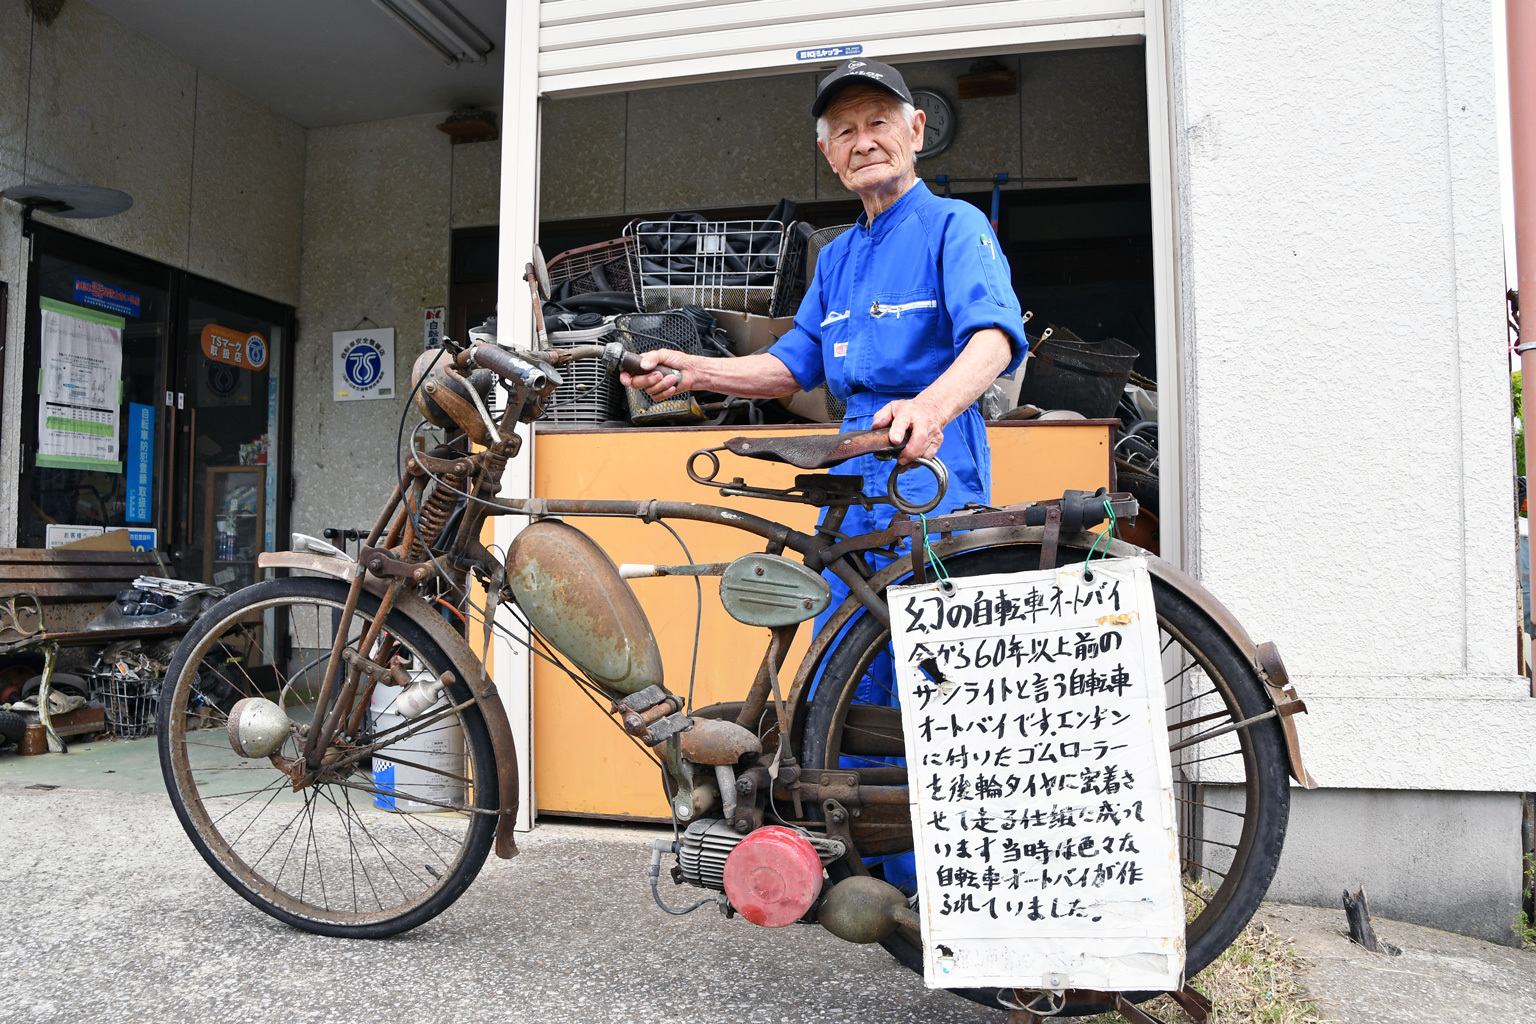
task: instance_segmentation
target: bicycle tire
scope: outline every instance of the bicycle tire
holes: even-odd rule
[[[1283,845],[1289,814],[1288,760],[1279,721],[1270,718],[1233,733],[1243,765],[1243,822],[1225,874],[1188,853],[1196,844],[1216,842],[1187,834],[1193,815],[1180,814],[1180,850],[1185,862],[1224,876],[1197,915],[1189,921],[1186,937],[1186,977],[1192,979],[1233,942],[1252,917],[1273,878]],[[811,699],[801,737],[803,762],[807,768],[839,767],[848,748],[858,749],[858,743],[846,744],[848,711],[865,668],[888,646],[889,633],[870,615],[858,617],[825,659],[822,677]],[[1216,689],[1231,719],[1245,719],[1266,711],[1271,703],[1251,663],[1193,601],[1154,576],[1153,587],[1161,635],[1179,643]],[[1035,545],[1016,545],[965,553],[945,561],[950,577],[1028,571],[1038,567],[1040,549]],[[856,849],[827,869],[833,882],[867,870],[862,859],[871,848],[881,855],[893,854],[895,829],[888,820],[870,822],[867,816],[852,826]],[[920,937],[902,928],[881,942],[897,961],[917,973],[923,972]],[[997,989],[956,989],[956,994],[991,1007],[1005,1006]],[[1059,1015],[1080,1016],[1104,1012],[1108,1007],[1069,1002]],[[1233,811],[1180,797],[1180,802],[1235,815]],[[1081,560],[1083,552],[1063,547],[1060,560]],[[899,710],[879,730],[901,729]],[[1175,758],[1175,786],[1189,785],[1180,776],[1179,758]],[[910,821],[906,820],[904,851],[912,847]],[[1138,1002],[1153,997],[1155,992],[1129,994]],[[1193,710],[1169,722],[1174,730]],[[896,810],[905,819],[908,807],[903,803]],[[874,841],[861,842],[860,830]]]
[[[481,869],[493,842],[499,798],[495,785],[475,785],[472,780],[497,778],[489,731],[466,683],[427,632],[396,609],[383,623],[386,634],[436,675],[453,672],[446,691],[451,701],[395,728],[404,731],[425,722],[422,735],[459,733],[463,745],[465,776],[428,768],[464,782],[464,812],[420,803],[427,792],[379,782],[371,770],[306,786],[282,869],[261,868],[268,852],[248,863],[262,839],[296,804],[291,800],[246,843],[260,815],[275,804],[289,777],[277,767],[240,758],[230,747],[221,724],[237,696],[273,695],[295,717],[313,709],[287,701],[313,683],[330,652],[330,640],[321,641],[326,616],[337,629],[349,586],[344,581],[299,576],[257,583],[221,600],[203,615],[178,647],[168,669],[159,712],[159,750],[163,776],[176,814],[200,855],[224,882],[256,908],[300,930],[337,937],[380,939],[414,928],[447,909],[467,888]],[[321,653],[295,672],[296,657],[282,670],[251,655],[255,617],[282,610],[291,637],[310,627],[294,611],[314,609],[311,652]],[[326,885],[325,850],[343,844],[347,858],[334,902]],[[308,814],[308,834],[303,849],[303,874],[296,895],[286,869]],[[360,625],[376,617],[380,599],[364,591],[354,621]],[[219,825],[253,800],[261,807],[249,821],[236,816],[225,829]],[[215,776],[236,770],[253,772],[249,785],[266,784],[246,795],[244,775]],[[311,849],[320,892],[317,900],[310,881]],[[396,745],[392,766],[413,765]],[[372,714],[356,742],[365,742],[375,727]],[[216,793],[225,778],[238,780],[232,793]],[[279,830],[268,849],[287,837],[291,822]],[[297,756],[296,739],[290,738],[281,753]],[[355,801],[354,788],[372,797]],[[344,906],[348,887],[352,895],[350,909]],[[247,664],[232,655],[244,650]]]

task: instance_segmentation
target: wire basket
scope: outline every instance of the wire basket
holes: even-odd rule
[[[782,279],[784,288],[791,287],[793,273],[784,273],[786,234],[781,221],[709,221],[680,214],[671,220],[635,222],[626,227],[626,234],[635,240],[636,275],[640,285],[638,303],[644,311],[658,312],[692,304],[706,308],[770,315]]]
[[[115,673],[100,673],[96,680],[98,693],[104,707],[106,723],[119,738],[138,738],[155,734],[161,685],[159,677],[142,680],[127,678]]]
[[[845,224],[817,229],[807,238],[805,261],[805,280],[807,289],[814,276],[814,270],[823,249],[832,241],[855,226],[855,224]]]
[[[631,235],[566,251],[550,259],[547,264],[552,298],[558,301],[575,295],[611,292],[633,295],[639,305],[639,296],[635,286],[634,261],[635,238]]]
[[[563,382],[549,398],[542,421],[547,423],[592,424],[624,419],[618,396],[617,370],[598,359],[579,359],[560,368]],[[591,344],[599,344],[613,332],[613,324],[594,314],[585,314],[579,317],[571,316],[568,321],[552,320],[548,322],[550,347],[555,350]]]
[[[700,326],[698,320],[686,313],[678,311],[626,314],[616,317],[613,323],[615,337],[627,350],[641,354],[663,348],[676,350],[691,355],[703,355],[707,353],[699,334]],[[680,392],[658,403],[642,391],[626,387],[623,391],[631,422],[644,425],[697,421],[700,417],[694,391]]]

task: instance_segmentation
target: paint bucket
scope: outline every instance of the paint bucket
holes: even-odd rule
[[[422,730],[376,751],[372,760],[375,805],[383,809],[399,812],[428,812],[449,810],[443,804],[463,806],[466,801],[466,784],[459,780],[467,775],[463,733],[457,719],[451,716],[432,723]],[[395,711],[395,702],[403,688],[381,684],[374,689],[370,710],[374,734],[405,726],[408,720]],[[413,720],[418,722],[431,718],[447,706],[446,696]],[[432,673],[419,669],[411,673],[412,682],[432,678]],[[447,772],[460,778],[450,778],[435,772]]]

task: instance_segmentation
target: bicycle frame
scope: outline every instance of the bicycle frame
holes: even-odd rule
[[[919,522],[900,515],[882,532],[847,538],[838,533],[849,506],[882,500],[828,486],[813,499],[808,489],[764,492],[736,480],[721,489],[723,494],[750,494],[828,505],[828,513],[812,535],[749,513],[694,502],[497,497],[505,467],[522,445],[514,427],[541,415],[543,398],[553,389],[548,371],[558,355],[565,361],[594,354],[580,350],[544,354],[549,364],[534,363],[490,345],[473,344],[440,370],[419,370],[416,387],[482,449],[466,453],[445,445],[413,453],[353,564],[338,558],[286,552],[261,557],[261,567],[307,569],[350,580],[345,616],[354,613],[363,588],[381,597],[381,608],[343,675],[345,636],[339,633],[315,704],[322,728],[311,730],[292,769],[295,789],[318,777],[322,756],[338,734],[357,735],[377,681],[388,669],[361,656],[379,641],[383,621],[393,607],[421,625],[439,642],[485,714],[497,762],[501,802],[496,847],[499,857],[516,854],[512,831],[518,799],[516,753],[507,717],[480,655],[415,591],[434,584],[462,605],[472,573],[488,594],[483,616],[486,648],[506,586],[507,566],[478,540],[487,516],[610,517],[701,522],[729,527],[763,539],[768,555],[793,550],[812,571],[830,571],[848,587],[849,595],[814,638],[785,700],[777,675],[800,624],[773,628],[756,676],[736,711],[735,723],[761,738],[773,733],[779,744],[780,772],[744,783],[769,787],[773,797],[792,801],[800,818],[804,801],[829,808],[908,804],[904,770],[807,771],[795,762],[803,709],[817,669],[841,629],[862,610],[889,628],[891,615],[882,595],[887,586],[905,577],[926,581],[926,557],[916,557]],[[1058,546],[1087,550],[1095,538],[1081,529],[1081,512],[1064,523],[1062,505],[976,510],[937,518],[925,524],[940,558],[995,545],[1039,544],[1042,565],[1055,565]],[[1303,708],[1287,686],[1277,654],[1268,658],[1217,600],[1187,575],[1153,556],[1151,571],[1187,593],[1256,665],[1283,723],[1294,778],[1310,788],[1290,715]],[[512,393],[498,425],[457,370],[494,369]],[[650,740],[655,706],[675,711],[682,703],[649,705],[649,718],[625,709],[625,694],[589,678],[583,683],[606,695],[625,732]],[[674,792],[693,791],[675,740],[652,742],[664,750],[664,764]],[[877,573],[862,555],[884,548],[892,563]],[[579,587],[626,586],[615,573],[612,579],[572,580]],[[727,717],[733,705],[715,705],[699,717]],[[1115,555],[1147,554],[1116,541],[1109,548]],[[775,728],[759,729],[772,697]],[[377,660],[388,663],[387,642]]]

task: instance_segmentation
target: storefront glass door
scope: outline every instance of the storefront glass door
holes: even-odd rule
[[[178,414],[175,515],[182,575],[233,590],[257,581],[256,555],[276,547],[277,481],[281,480],[277,443],[280,426],[280,358],[286,344],[286,319],[281,309],[206,281],[189,279],[184,289],[178,360],[182,408]]]

